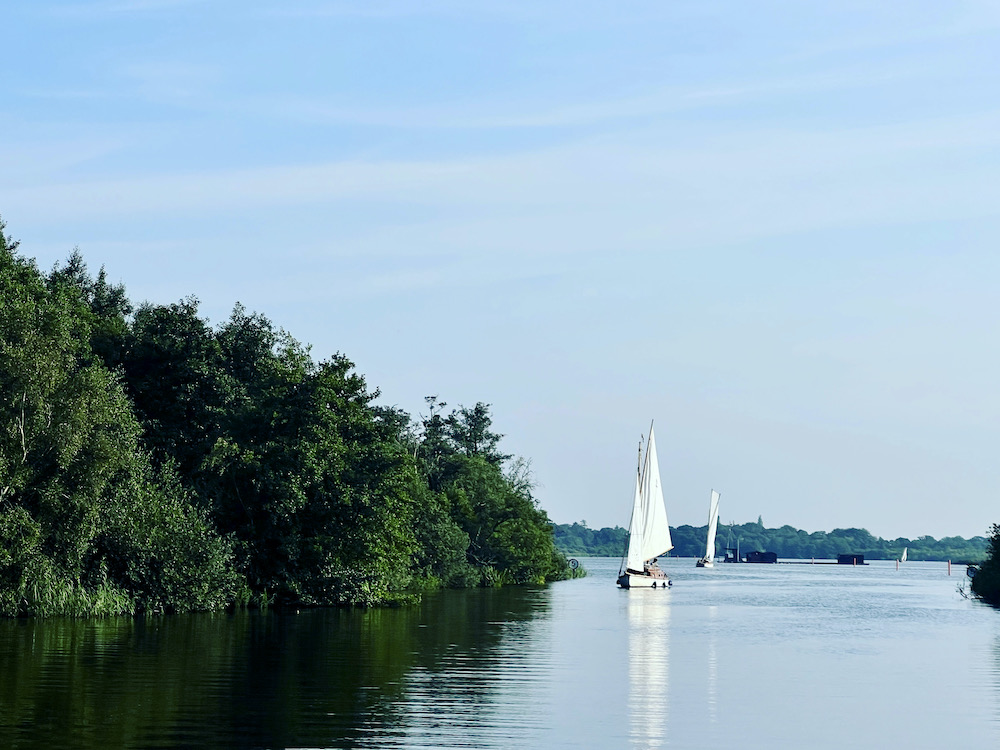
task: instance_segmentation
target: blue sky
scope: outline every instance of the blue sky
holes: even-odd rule
[[[711,487],[722,491],[721,519],[824,530],[859,525],[881,536],[978,535],[999,518],[1000,447],[996,296],[1000,274],[1000,6],[991,2],[490,2],[113,0],[60,2],[14,0],[5,4],[5,63],[0,70],[0,214],[25,251],[47,269],[78,245],[93,270],[103,266],[135,299],[166,303],[194,294],[211,321],[225,320],[237,300],[269,317],[323,357],[345,352],[386,402],[419,414],[429,393],[453,405],[489,402],[508,451],[531,458],[541,504],[558,523],[627,524],[636,441],[654,417],[670,521],[702,525]]]

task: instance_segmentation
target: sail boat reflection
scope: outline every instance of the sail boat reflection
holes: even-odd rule
[[[666,747],[669,710],[669,646],[670,600],[650,589],[634,591],[628,598],[629,642],[629,734],[633,746],[645,748]]]
[[[718,662],[716,646],[716,619],[718,607],[712,604],[708,609],[708,666],[707,670],[708,680],[708,719],[711,724],[715,724],[717,720],[718,682]]]

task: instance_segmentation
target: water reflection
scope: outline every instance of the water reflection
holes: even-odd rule
[[[992,643],[992,660],[988,669],[991,686],[992,687],[989,703],[993,710],[993,721],[995,725],[1000,725],[1000,633],[994,636]]]
[[[392,610],[321,610],[292,614],[193,615],[139,620],[57,621],[0,621],[0,747],[35,748],[178,747],[358,747],[413,743],[404,738],[437,733],[459,736],[471,726],[490,726],[500,692],[521,695],[532,674],[518,672],[517,659],[529,631],[522,625],[545,612],[547,600],[532,588],[444,593],[415,607]]]
[[[708,648],[707,670],[708,680],[707,699],[708,715],[709,723],[714,725],[717,721],[718,699],[718,687],[717,683],[718,675],[717,638],[717,625],[718,607],[714,605],[707,606],[708,620],[707,624]]]
[[[530,736],[542,719],[539,709],[539,691],[544,689],[548,676],[539,660],[549,649],[543,642],[546,631],[536,620],[548,610],[549,598],[545,589],[509,589],[496,591],[447,592],[430,611],[420,631],[434,642],[420,649],[413,667],[401,682],[405,694],[366,717],[365,728],[369,735],[358,747],[510,747]],[[384,719],[387,711],[393,713],[398,731],[389,736]],[[455,608],[454,599],[463,599],[472,611]]]
[[[670,592],[653,589],[636,589],[628,591],[629,655],[629,697],[630,739],[634,746],[644,748],[660,748],[667,744],[669,689]]]
[[[150,734],[151,727],[172,726],[184,712],[194,686],[218,673],[228,660],[233,639],[239,637],[240,623],[229,623],[225,617],[204,616],[196,629],[200,637],[192,638],[191,618],[171,618],[148,622],[125,619],[86,621],[3,621],[0,630],[0,747],[39,747],[84,748],[156,745]]]
[[[724,747],[736,733],[772,750],[838,750],[856,745],[934,748],[1000,747],[1000,619],[995,611],[961,599],[942,569],[908,566],[908,581],[876,564],[861,570],[814,566],[726,566],[709,580],[680,575],[673,591],[620,591],[612,585],[618,561],[601,574],[548,587],[442,593],[415,607],[389,610],[185,616],[144,620],[0,622],[0,748],[270,748],[274,747],[539,749]]]

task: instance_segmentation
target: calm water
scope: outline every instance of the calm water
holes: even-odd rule
[[[584,560],[591,577],[538,588],[442,593],[411,609],[366,612],[314,611],[292,614],[201,615],[134,621],[0,622],[0,748],[227,747],[440,748],[761,748],[955,748],[1000,746],[1000,613],[965,600],[955,590],[965,571],[938,563],[876,563],[863,567],[792,565],[722,565],[713,570],[695,570],[693,560],[671,559],[672,590],[620,591],[613,585],[618,560]]]

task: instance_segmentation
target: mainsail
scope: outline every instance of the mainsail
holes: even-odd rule
[[[667,552],[673,548],[660,479],[653,430],[651,426],[644,462],[638,475],[635,488],[628,549],[626,559],[628,569],[642,571],[644,562]]]
[[[716,550],[715,544],[719,517],[719,509],[720,493],[712,489],[711,493],[710,510],[708,524],[706,551],[704,561],[714,561]]]
[[[632,517],[630,522],[626,564],[627,569],[639,571],[643,570],[642,543],[642,534],[643,522],[642,481],[641,471],[637,469],[633,501]]]

